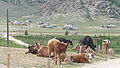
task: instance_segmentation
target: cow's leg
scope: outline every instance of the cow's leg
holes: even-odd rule
[[[109,46],[110,45],[106,45],[106,54],[108,54]]]
[[[59,63],[61,66],[61,61],[60,54],[58,54]]]
[[[81,52],[82,50],[83,45],[81,47],[80,45],[79,53],[83,53]]]
[[[25,52],[25,54],[29,53],[30,52]]]
[[[55,52],[55,63],[57,66],[57,54]]]
[[[49,47],[48,48],[48,53],[49,59],[51,56],[51,51]]]
[[[105,46],[102,46],[102,53],[105,54]]]

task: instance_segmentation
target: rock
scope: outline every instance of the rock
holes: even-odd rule
[[[41,8],[41,10],[35,12],[34,14],[37,15],[45,16],[49,16],[55,13],[61,13],[65,14],[69,12],[77,11],[83,8],[84,8],[86,9],[82,9],[86,12],[87,15],[85,16],[92,17],[90,18],[94,19],[99,15],[107,15],[108,17],[115,18],[119,18],[120,16],[120,8],[119,8],[111,3],[107,1],[101,0],[102,1],[94,0],[48,0]]]

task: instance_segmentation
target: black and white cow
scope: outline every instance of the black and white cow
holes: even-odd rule
[[[93,42],[92,38],[90,36],[86,36],[84,37],[80,40],[78,44],[81,45],[86,45],[86,50],[88,47],[88,46],[93,50],[95,51],[95,47],[96,47]]]
[[[72,40],[63,38],[56,38],[56,37],[54,38],[60,41],[60,42],[69,43],[71,45],[73,45]]]

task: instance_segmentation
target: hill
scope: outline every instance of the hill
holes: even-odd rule
[[[34,11],[35,11],[40,8],[37,8],[42,5],[44,2],[42,2],[39,0],[32,0],[32,3],[31,0],[0,0],[0,7],[1,5],[0,10],[0,18],[5,18],[6,16],[6,9],[9,9],[9,16],[12,17],[21,18],[19,17],[25,16],[32,15]],[[45,0],[41,0],[43,1]],[[38,1],[39,1],[39,2],[38,3]]]
[[[1,2],[0,0],[0,10],[1,8],[0,14],[1,12],[0,18],[5,18],[6,16],[6,12],[5,12],[8,7],[10,11],[8,12],[10,13],[9,15],[12,20],[13,17],[24,20],[24,19],[20,17],[25,16],[33,15],[32,19],[36,20],[35,23],[38,19],[38,21],[43,21],[57,23],[64,23],[62,24],[73,23],[84,25],[82,24],[87,23],[87,25],[100,25],[104,23],[108,24],[110,23],[114,23],[118,25],[119,25],[120,13],[120,5],[119,7],[120,1],[118,0],[41,0],[39,1],[45,1],[41,3],[38,2],[39,0],[20,0],[21,1],[20,4],[19,4],[12,2],[6,2],[2,0]],[[37,15],[37,19],[36,17]],[[29,19],[31,19],[30,17]]]
[[[120,17],[120,13],[119,10],[120,12],[119,4],[120,2],[117,0],[116,1],[112,0],[105,0],[107,1],[103,0],[54,0],[56,1],[52,0],[48,0],[45,4],[43,4],[40,11],[34,13],[37,15],[47,16],[51,15],[55,13],[61,13],[65,14],[69,12],[72,12],[77,11],[81,9],[86,12],[83,14],[88,17],[93,19],[98,16],[101,15],[107,15],[109,17],[114,18],[118,18]]]

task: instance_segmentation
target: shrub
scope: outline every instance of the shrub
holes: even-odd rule
[[[25,35],[28,35],[28,31],[26,29],[25,31]]]
[[[68,35],[70,33],[67,31],[65,31],[65,35]]]

